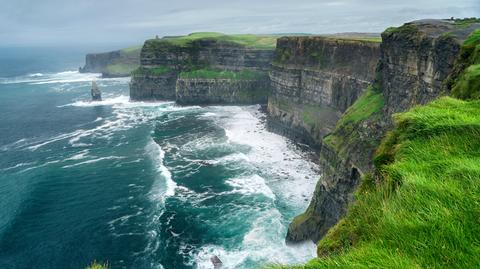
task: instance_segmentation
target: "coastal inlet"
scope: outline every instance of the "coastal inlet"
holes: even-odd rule
[[[301,150],[284,138],[265,130],[264,115],[259,106],[241,106],[180,107],[171,102],[144,103],[128,101],[128,78],[101,79],[98,74],[80,74],[75,71],[57,73],[36,74],[0,79],[0,126],[2,135],[0,141],[0,268],[83,268],[94,260],[109,263],[112,268],[212,268],[211,257],[215,255],[221,259],[224,268],[255,268],[267,263],[301,263],[315,257],[315,244],[309,243],[288,247],[284,240],[289,222],[306,208],[320,173],[316,164],[307,157],[309,153]],[[102,93],[102,101],[90,102],[91,82],[94,78]]]

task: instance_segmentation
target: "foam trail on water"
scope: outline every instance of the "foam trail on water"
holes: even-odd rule
[[[159,200],[163,202],[167,197],[175,196],[175,191],[178,185],[173,181],[171,172],[168,169],[164,164],[165,153],[159,145],[152,139],[151,139],[147,145],[145,149],[149,155],[150,155],[159,174],[164,180],[163,188],[160,186],[154,186],[153,190],[152,195],[155,200]],[[164,189],[163,191],[159,191],[159,189]]]
[[[63,166],[62,168],[70,168],[82,165],[95,163],[104,160],[112,160],[119,159],[123,159],[126,157],[114,156],[110,156],[108,157],[102,157],[95,159],[93,159],[85,161],[70,165]]]
[[[252,175],[254,176],[249,176],[237,178],[230,179],[225,182],[234,188],[234,190],[222,193],[224,194],[239,193],[244,195],[261,194],[275,201],[275,195],[272,191],[266,184],[264,179],[258,175]]]
[[[64,107],[72,106],[77,107],[84,107],[105,106],[111,106],[119,104],[127,104],[130,102],[129,97],[124,95],[121,95],[116,97],[105,99],[101,101],[90,101],[80,100],[69,104],[58,106],[59,108]]]
[[[212,111],[203,115],[213,119],[218,125],[224,129],[227,137],[227,143],[248,146],[249,150],[244,152],[245,156],[241,161],[253,167],[259,174],[229,179],[224,183],[233,187],[233,191],[228,191],[220,194],[238,193],[246,196],[261,195],[271,199],[271,202],[266,202],[265,206],[251,213],[255,215],[250,229],[243,237],[242,243],[233,248],[220,245],[205,245],[195,251],[194,256],[195,263],[197,268],[211,268],[210,256],[217,255],[223,262],[223,268],[251,268],[253,264],[263,264],[274,263],[289,264],[302,263],[315,257],[316,251],[315,244],[308,242],[294,246],[286,245],[284,239],[289,221],[276,205],[277,201],[289,207],[289,218],[304,211],[308,204],[308,199],[312,194],[319,174],[317,166],[306,158],[305,154],[300,151],[284,137],[268,132],[261,120],[262,114],[257,106],[245,107],[223,106],[221,107],[212,107]],[[230,161],[228,157],[224,157],[216,161],[221,163]]]
[[[101,73],[81,73],[77,71],[62,71],[64,72],[52,73],[48,73],[46,74],[42,73],[38,73],[8,78],[0,78],[0,84],[7,84],[28,83],[32,85],[50,84],[61,83],[85,82],[94,80],[101,79]]]

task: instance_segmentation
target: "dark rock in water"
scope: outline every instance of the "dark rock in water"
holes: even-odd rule
[[[95,81],[92,81],[92,86],[91,91],[92,101],[100,101],[102,100],[101,95],[101,93]]]
[[[214,269],[219,269],[221,268],[223,264],[222,261],[218,258],[219,257],[215,255],[213,256],[212,256],[210,260],[211,260],[212,264],[214,265]]]

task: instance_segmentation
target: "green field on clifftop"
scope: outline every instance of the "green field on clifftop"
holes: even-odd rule
[[[162,42],[168,42],[172,44],[182,46],[186,45],[190,42],[197,40],[204,39],[211,39],[225,42],[229,42],[233,43],[247,47],[259,49],[274,49],[276,46],[276,40],[278,36],[272,35],[263,35],[243,34],[227,35],[222,33],[210,32],[199,32],[197,33],[193,33],[185,36],[175,37],[167,37],[160,39],[153,39]]]

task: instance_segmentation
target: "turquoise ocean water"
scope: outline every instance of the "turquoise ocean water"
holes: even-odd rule
[[[0,268],[83,268],[94,260],[107,262],[114,268],[212,268],[209,258],[216,254],[224,263],[224,268],[253,268],[266,263],[299,263],[315,256],[315,247],[312,242],[294,246],[285,246],[284,239],[289,221],[306,208],[319,174],[318,167],[285,138],[265,130],[264,115],[257,106],[178,107],[171,102],[145,103],[128,101],[128,78],[101,79],[98,74],[79,74],[74,68],[82,64],[83,55],[69,58],[59,53],[40,51],[29,56],[3,51],[0,78]],[[94,78],[103,92],[104,102],[89,103],[89,88]]]

